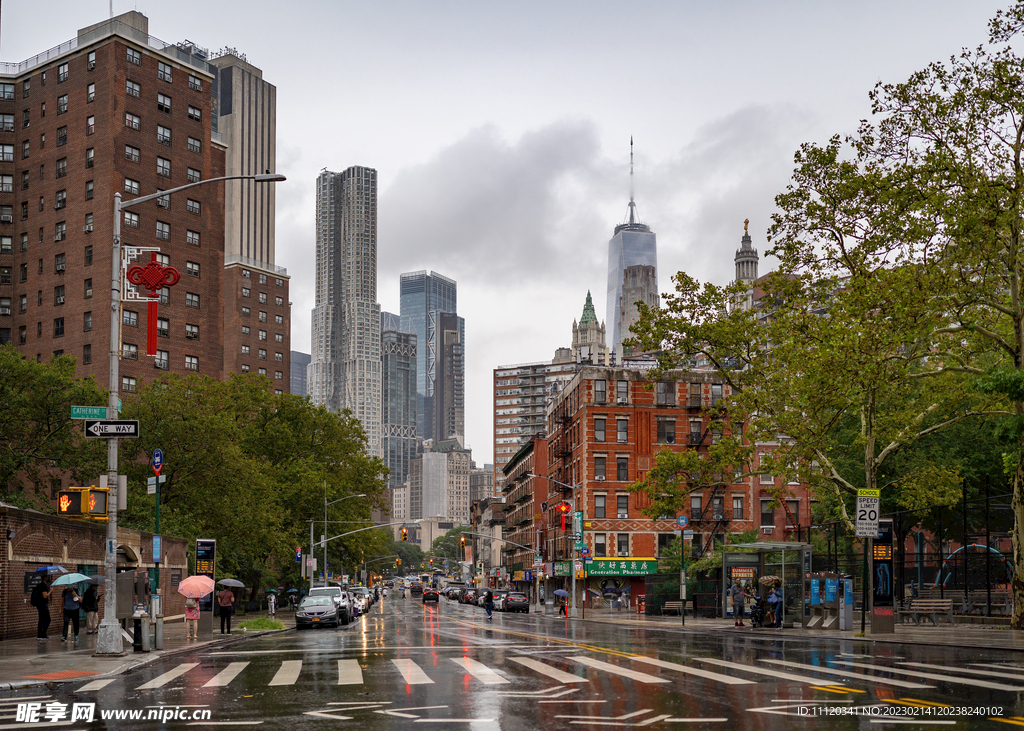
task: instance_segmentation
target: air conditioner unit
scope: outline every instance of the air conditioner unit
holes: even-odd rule
[[[724,520],[724,512],[720,511],[714,511],[713,514],[713,520],[718,521]]]
[[[621,397],[617,398],[617,404],[628,404],[628,398],[624,397]]]
[[[606,476],[602,475],[599,475],[595,477],[596,481],[604,481],[606,480]]]
[[[762,526],[761,530],[763,534],[768,535],[773,533],[774,531],[774,527],[770,526]]]
[[[10,315],[12,310],[8,307],[0,307],[0,315]]]
[[[198,339],[198,333],[187,332],[186,334],[186,338],[189,339]]]
[[[87,69],[91,71],[95,69],[96,63],[95,61],[90,61],[88,64]]]
[[[64,236],[60,234],[56,234],[54,237],[54,241],[57,242],[64,240]]]
[[[86,233],[91,233],[93,229],[93,225],[92,224],[88,224],[83,227],[83,232]]]
[[[55,304],[60,305],[64,304],[65,298],[64,296],[59,296],[55,298]]]
[[[62,264],[56,264],[55,268],[56,272],[60,273],[64,271],[65,269],[65,265],[61,263]]]
[[[156,369],[160,369],[164,370],[169,369],[169,365],[168,361],[162,360],[157,360],[153,362]]]
[[[7,223],[12,223],[13,221],[13,217],[12,215],[8,215],[4,214],[6,215],[0,215],[0,222]]]

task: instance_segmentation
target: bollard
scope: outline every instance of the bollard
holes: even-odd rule
[[[141,652],[150,652],[151,648],[151,638],[150,634],[151,630],[150,623],[150,619],[148,615],[144,614],[140,617],[141,632],[140,636],[141,640]]]
[[[142,615],[137,613],[133,617],[133,640],[132,645],[135,652],[142,652]]]
[[[151,611],[155,629],[154,642],[154,649],[159,650],[163,650],[163,626],[162,597],[159,589],[151,599]]]

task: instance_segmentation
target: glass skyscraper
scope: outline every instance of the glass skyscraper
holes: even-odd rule
[[[393,488],[403,484],[409,479],[410,463],[416,453],[416,391],[417,341],[415,335],[389,329],[382,332],[381,339],[382,375],[382,446],[383,458],[390,471],[389,485]]]
[[[609,240],[607,296],[606,305],[606,324],[609,337],[609,347],[614,351],[616,358],[622,359],[623,351],[621,342],[629,337],[628,326],[623,328],[620,298],[623,293],[624,276],[627,268],[639,265],[654,267],[654,287],[657,292],[657,248],[656,235],[649,226],[636,220],[635,213],[635,204],[631,197],[629,205],[629,221],[616,226],[613,237]]]

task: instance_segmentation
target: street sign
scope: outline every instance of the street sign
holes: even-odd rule
[[[880,490],[864,489],[858,489],[856,511],[855,536],[860,537],[876,537],[879,529],[879,512]]]
[[[590,557],[586,557],[584,560],[585,564],[593,564],[594,560],[594,559]]]
[[[105,419],[107,415],[107,407],[102,407],[76,406],[71,406],[71,419]]]
[[[684,529],[688,525],[689,521],[688,517],[684,515],[680,515],[676,520],[677,525]]]
[[[588,556],[590,552],[589,548],[585,547],[580,550],[580,554],[584,556]]]
[[[296,561],[296,562],[301,563],[302,555],[302,550],[301,546],[296,547],[295,557]]]
[[[686,539],[692,539],[694,536],[694,531],[692,530],[685,530],[687,531],[683,531],[683,538]]]
[[[86,438],[122,438],[139,436],[139,420],[86,420],[84,425]]]
[[[152,466],[154,473],[158,476],[160,475],[163,463],[163,454],[161,448],[154,449],[152,460]]]
[[[583,514],[582,511],[573,511],[573,532],[578,533],[582,531]]]
[[[147,494],[156,494],[157,486],[157,476],[147,478]]]

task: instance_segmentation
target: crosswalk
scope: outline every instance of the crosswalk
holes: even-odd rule
[[[425,667],[410,657],[391,658],[388,666],[374,666],[373,682],[387,682],[388,667],[405,685],[432,685],[455,676],[464,678],[466,682],[499,688],[520,681],[548,680],[569,688],[609,678],[672,689],[699,681],[729,686],[775,683],[788,683],[837,691],[862,692],[877,685],[880,693],[890,693],[889,688],[908,690],[936,690],[941,684],[1019,693],[1024,690],[1024,672],[1016,673],[1006,666],[996,670],[949,668],[934,664],[896,661],[889,665],[854,660],[838,654],[813,664],[766,657],[744,663],[712,657],[694,656],[676,662],[645,656],[611,653],[605,657],[599,652],[584,654],[576,648],[566,648],[557,655],[543,651],[534,657],[523,651],[506,654],[497,668],[468,655],[437,659]],[[183,662],[137,686],[134,690],[150,690],[179,687],[225,688],[233,684],[251,686],[254,664],[250,661],[232,661],[210,674],[209,667],[199,670],[199,662]],[[296,686],[304,676],[304,660],[280,660],[269,681],[263,680],[269,688]],[[338,659],[336,685],[350,687],[367,685],[366,660]],[[307,660],[305,676],[323,683],[324,662]],[[97,692],[107,687],[115,679],[105,678],[86,682],[77,692]],[[266,664],[258,665],[262,679]]]

